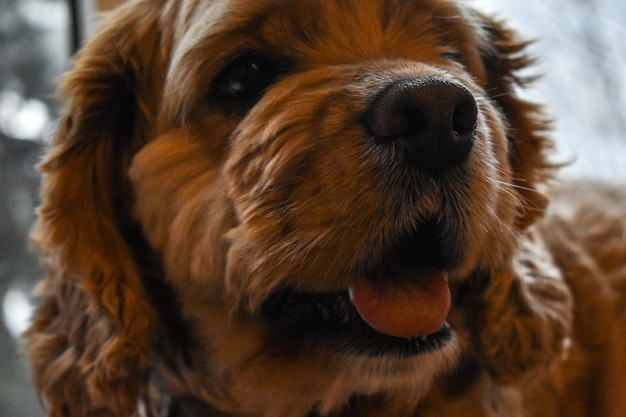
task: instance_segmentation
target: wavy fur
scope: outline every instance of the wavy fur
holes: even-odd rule
[[[45,261],[48,275],[42,287],[43,301],[26,336],[36,386],[45,400],[49,417],[195,415],[291,417],[316,416],[623,416],[625,349],[624,307],[626,230],[624,193],[593,186],[601,198],[584,202],[576,188],[560,195],[547,212],[547,190],[555,167],[547,158],[552,146],[541,107],[521,99],[516,92],[525,86],[518,73],[530,63],[523,42],[503,24],[456,2],[443,0],[384,1],[240,0],[134,0],[106,16],[96,37],[79,53],[62,86],[68,107],[44,164],[43,204],[32,236]],[[355,273],[384,258],[387,245],[426,218],[435,218],[464,256],[448,273],[454,303],[448,319],[453,329],[452,341],[440,350],[407,358],[337,353],[310,338],[282,334],[259,317],[264,301],[284,287],[323,292],[347,288]],[[386,150],[368,145],[358,120],[375,96],[394,80],[424,76],[451,79],[469,89],[478,106],[476,138],[465,168],[435,177],[401,167]],[[226,98],[218,86],[229,63],[252,52],[278,58],[290,69],[249,106]],[[588,390],[591,374],[597,376],[592,396]]]

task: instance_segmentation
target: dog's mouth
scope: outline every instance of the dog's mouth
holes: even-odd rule
[[[291,289],[287,289],[274,293],[264,304],[262,313],[268,324],[282,332],[315,338],[315,342],[324,345],[337,352],[371,356],[393,355],[407,357],[440,349],[451,339],[452,333],[448,324],[444,323],[438,331],[432,334],[409,337],[400,337],[382,333],[365,322],[351,301],[348,290],[324,293],[302,292]]]
[[[354,278],[350,287],[339,291],[325,292],[304,291],[289,287],[275,292],[262,304],[261,315],[270,326],[282,334],[305,337],[338,352],[372,356],[392,355],[406,357],[442,349],[452,338],[452,330],[446,321],[451,302],[446,271],[460,262],[462,252],[461,245],[447,241],[460,239],[443,238],[436,227],[429,225],[418,230],[398,241],[383,264],[392,266],[378,268],[377,272]]]

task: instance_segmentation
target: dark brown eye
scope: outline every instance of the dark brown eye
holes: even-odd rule
[[[451,50],[441,55],[443,58],[458,62],[462,62],[462,57],[460,52],[455,50]]]
[[[219,74],[216,80],[216,87],[219,93],[236,102],[248,103],[257,101],[273,83],[277,81],[280,75],[284,73],[284,67],[280,65],[273,59],[257,54],[250,54],[238,58],[227,65]]]

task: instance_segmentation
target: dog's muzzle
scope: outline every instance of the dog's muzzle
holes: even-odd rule
[[[385,254],[374,267],[353,274],[350,278],[350,286],[341,291],[327,292],[309,292],[290,287],[275,292],[263,303],[260,313],[269,326],[280,334],[304,338],[342,352],[374,356],[388,355],[409,356],[440,349],[452,338],[452,331],[446,321],[451,303],[447,274],[461,263],[464,251],[465,233],[457,219],[445,218],[443,213],[432,213],[433,219],[422,219],[420,224],[378,252]],[[397,80],[387,85],[374,97],[361,117],[361,122],[375,146],[394,147],[404,164],[413,166],[430,176],[437,177],[468,160],[474,144],[478,120],[477,102],[470,90],[457,81],[436,75]]]

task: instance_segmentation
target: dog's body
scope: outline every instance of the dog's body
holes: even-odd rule
[[[626,193],[596,186],[563,194],[546,210],[546,189],[554,169],[545,156],[550,149],[540,108],[516,97],[517,71],[527,64],[521,44],[507,28],[459,3],[445,0],[252,0],[137,0],[116,11],[78,57],[64,85],[69,107],[44,168],[44,200],[34,238],[46,259],[50,274],[43,288],[45,297],[27,337],[36,384],[49,403],[49,416],[256,416],[260,417],[353,416],[624,416],[626,320],[623,306],[626,277]]]

